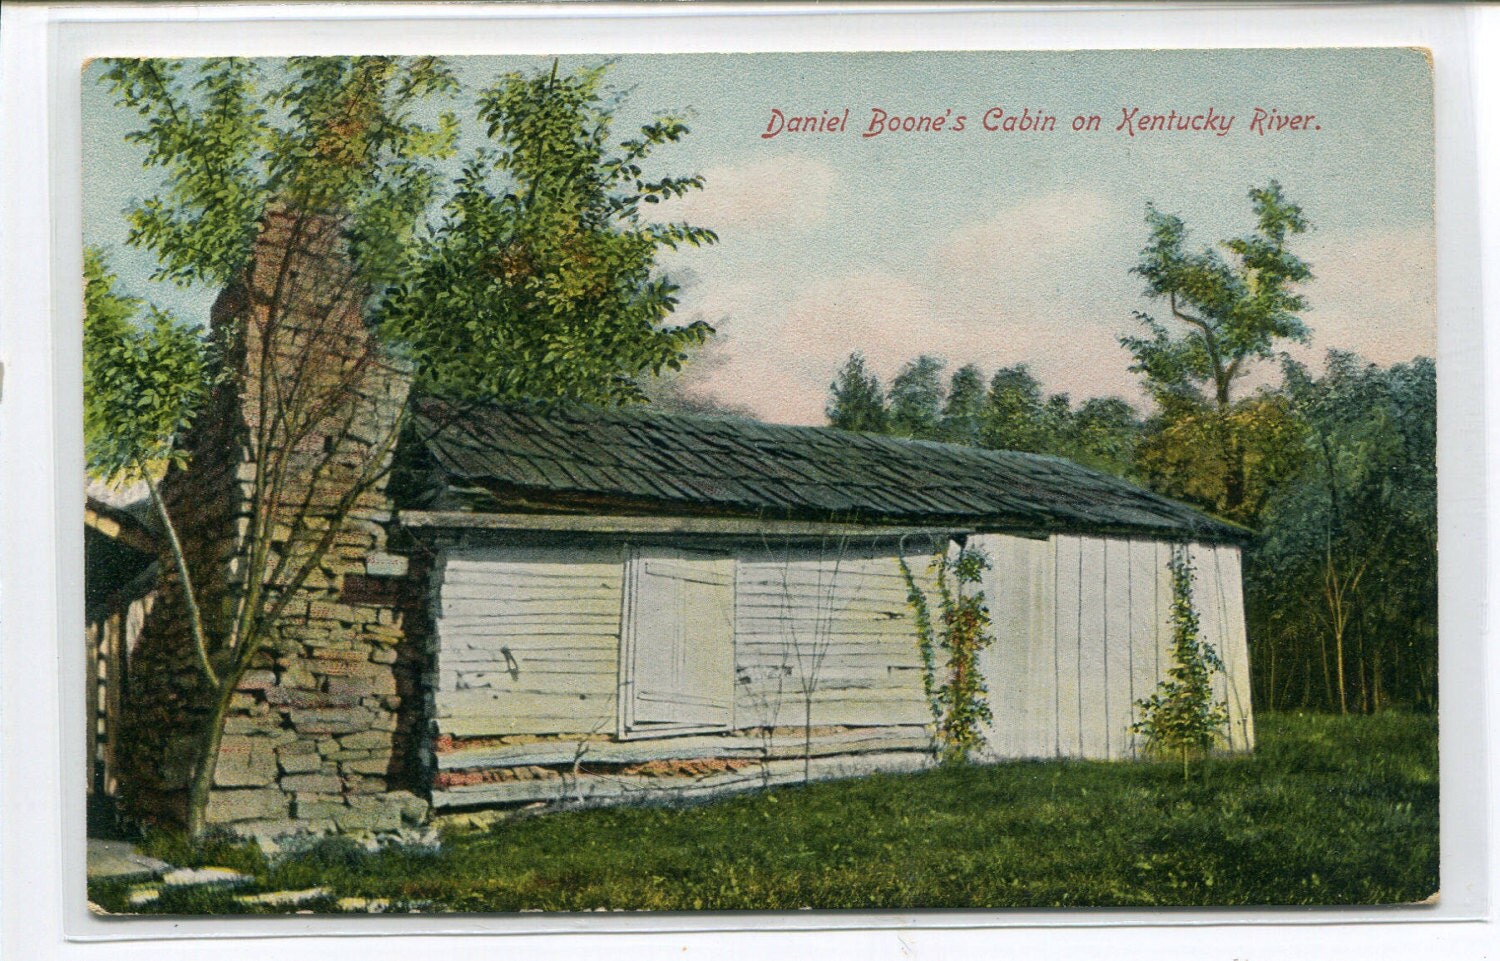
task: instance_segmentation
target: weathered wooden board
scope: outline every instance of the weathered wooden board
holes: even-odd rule
[[[799,783],[804,779],[823,780],[882,772],[900,773],[921,770],[934,764],[930,754],[907,751],[889,753],[812,758],[806,765],[802,759],[772,761],[751,765],[737,771],[692,778],[597,775],[540,780],[503,782],[456,787],[432,792],[432,802],[436,809],[537,801],[579,802],[624,801],[656,801],[671,798],[698,799],[777,785]]]
[[[612,727],[618,681],[618,643],[623,576],[620,550],[611,547],[570,549],[518,545],[499,548],[468,548],[445,552],[438,565],[439,578],[434,702],[438,731],[459,736],[550,733]]]
[[[1106,654],[1109,627],[1106,617],[1105,553],[1108,541],[1100,537],[1082,538],[1079,605],[1079,706],[1080,728],[1079,751],[1082,756],[1090,758],[1103,758],[1108,756],[1107,736],[1109,727],[1107,694],[1109,682]]]
[[[1157,619],[1158,677],[1166,677],[1173,663],[1172,590],[1172,576],[1169,564],[1172,556],[1173,545],[1158,541],[1157,548],[1158,563],[1157,606],[1160,613]]]
[[[990,562],[981,583],[990,614],[993,642],[979,654],[980,668],[987,687],[992,720],[985,730],[987,757],[1001,758],[1021,755],[1031,651],[1031,624],[1029,615],[1030,583],[1030,541],[1014,537],[992,534],[969,537],[968,546],[984,553]]]
[[[1160,678],[1159,622],[1164,613],[1159,610],[1158,586],[1160,578],[1157,542],[1139,539],[1130,540],[1129,599],[1129,627],[1131,639],[1131,723],[1139,719],[1139,709],[1135,706],[1136,702],[1151,696]],[[1144,741],[1140,735],[1132,735],[1128,749],[1131,756],[1140,757]]]
[[[1235,728],[1240,750],[1253,750],[1255,742],[1254,723],[1251,700],[1250,670],[1242,585],[1242,556],[1239,548],[1221,544],[1217,549],[1219,553],[1222,587],[1228,624],[1226,647],[1231,656],[1229,660],[1231,722]]]
[[[487,690],[508,693],[526,693],[559,694],[566,696],[588,695],[603,696],[612,694],[617,683],[613,675],[603,674],[597,670],[543,670],[528,668],[513,672],[502,669],[456,670],[445,669],[440,673],[439,682],[443,690],[453,692],[469,690]]]
[[[1130,756],[1132,737],[1130,728],[1133,718],[1133,651],[1131,629],[1131,574],[1132,546],[1130,540],[1124,538],[1105,540],[1105,565],[1102,588],[1104,593],[1105,621],[1104,643],[1106,684],[1105,699],[1105,715],[1108,723],[1106,745],[1108,759],[1120,759]]]
[[[448,751],[436,756],[440,771],[570,763],[580,757],[591,763],[630,764],[664,760],[741,759],[800,757],[805,751],[817,756],[844,753],[903,750],[931,750],[931,733],[923,726],[910,725],[861,728],[831,733],[819,733],[808,739],[791,732],[765,736],[753,732],[681,736],[649,740],[619,741],[564,739],[528,744],[492,745]]]
[[[1193,602],[1199,617],[1199,638],[1223,659],[1225,654],[1222,597],[1219,587],[1216,553],[1212,545],[1194,544],[1190,546],[1190,558],[1194,571]],[[1211,677],[1212,695],[1215,702],[1227,703],[1227,683],[1223,671],[1215,671]],[[1231,725],[1230,737],[1234,738]],[[1232,739],[1229,747],[1235,747]]]
[[[1056,742],[1059,756],[1081,756],[1083,747],[1081,721],[1082,711],[1082,691],[1080,683],[1082,632],[1081,580],[1083,569],[1082,538],[1065,534],[1054,539],[1056,554],[1056,604],[1055,627],[1057,662],[1056,708],[1057,720]]]
[[[1019,539],[1025,554],[1024,573],[1028,583],[1027,600],[1023,615],[1026,623],[1027,671],[1023,681],[1024,695],[1020,737],[1014,754],[1019,757],[1053,757],[1057,751],[1057,728],[1056,575],[1056,549],[1050,541]]]

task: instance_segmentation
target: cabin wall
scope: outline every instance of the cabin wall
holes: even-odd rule
[[[428,675],[435,730],[432,802],[439,807],[572,799],[691,797],[802,780],[921,768],[931,762],[929,716],[921,685],[919,658],[895,548],[841,542],[813,547],[766,543],[719,550],[733,556],[734,709],[724,730],[667,737],[627,735],[620,697],[629,697],[630,680],[621,660],[632,558],[642,553],[622,543],[584,547],[497,546],[443,550],[434,571],[432,648]],[[926,553],[910,559],[916,575],[926,581]]]
[[[990,758],[1065,757],[1121,759],[1140,756],[1144,745],[1130,727],[1140,718],[1136,701],[1150,696],[1171,665],[1171,610],[1170,544],[1154,540],[1063,535],[1037,540],[991,534],[970,538],[970,545],[986,552],[992,564],[983,581],[997,640],[981,654],[994,720],[987,733]],[[1226,670],[1214,675],[1215,698],[1229,704],[1228,748],[1252,750],[1254,741],[1238,547],[1193,544],[1189,554],[1196,572],[1194,595],[1203,638],[1219,652]]]
[[[932,716],[922,688],[922,665],[896,544],[740,545],[697,553],[733,569],[733,704],[728,720],[718,727],[661,737],[632,731],[621,701],[632,697],[628,649],[652,639],[629,629],[633,564],[663,556],[684,564],[694,549],[644,549],[619,542],[590,546],[449,548],[441,552],[432,587],[434,627],[429,675],[436,731],[431,801],[439,808],[536,801],[597,801],[703,796],[800,780],[919,768],[932,764]],[[992,561],[983,583],[997,640],[980,655],[995,721],[987,732],[990,759],[1040,757],[1119,759],[1139,756],[1144,745],[1129,728],[1170,663],[1170,544],[1150,540],[1060,535],[1045,539],[980,534],[968,540]],[[1192,545],[1202,635],[1221,652],[1227,671],[1215,677],[1215,692],[1231,706],[1230,748],[1243,751],[1253,745],[1237,547]],[[928,568],[932,544],[907,559],[936,610],[935,586]]]
[[[612,734],[615,727],[623,580],[623,547],[560,548],[517,546],[446,552],[435,574],[437,588],[433,601],[437,645],[432,681],[437,735],[451,738],[571,734]]]
[[[878,726],[927,724],[931,719],[921,685],[921,665],[905,585],[895,551],[833,545],[826,548],[771,548],[743,553],[739,559],[736,592],[737,727],[824,725]],[[927,555],[911,557],[910,568],[926,582]]]

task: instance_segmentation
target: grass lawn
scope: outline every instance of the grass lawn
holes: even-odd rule
[[[597,908],[668,910],[985,908],[1067,906],[1362,904],[1417,901],[1438,887],[1438,781],[1435,719],[1394,713],[1371,717],[1268,715],[1257,718],[1259,749],[1253,757],[1215,759],[1195,765],[1186,787],[1179,764],[1162,763],[1022,762],[816,784],[682,808],[623,808],[565,812],[504,822],[487,831],[451,835],[437,852],[389,849],[371,855],[338,838],[268,864],[256,848],[209,845],[195,851],[159,838],[154,849],[177,865],[220,864],[254,872],[256,883],[236,890],[168,889],[151,905],[129,908],[127,883],[91,884],[91,899],[108,910],[171,913],[292,911],[235,902],[235,893],[324,887],[329,894],[299,907],[330,912],[344,896],[390,899],[396,909],[418,902],[424,911],[584,910]]]

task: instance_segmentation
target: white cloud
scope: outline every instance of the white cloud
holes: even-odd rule
[[[705,188],[662,206],[662,210],[671,220],[681,219],[729,235],[737,232],[805,229],[823,220],[829,212],[831,199],[840,178],[832,166],[818,159],[798,157],[777,157],[745,164],[712,168],[704,172]]]
[[[1311,309],[1303,317],[1313,332],[1310,346],[1297,352],[1319,362],[1329,347],[1354,351],[1369,361],[1385,365],[1421,355],[1434,356],[1436,337],[1435,239],[1431,225],[1412,228],[1343,232],[1313,233],[1302,246],[1302,256],[1311,266],[1315,278],[1304,289]]]
[[[923,352],[945,356],[952,366],[973,361],[986,370],[1025,361],[1051,391],[1068,391],[1075,400],[1114,393],[1140,405],[1144,400],[1117,336],[1135,329],[1131,309],[1150,307],[1140,298],[1141,281],[1128,273],[1142,242],[1139,223],[1096,193],[1042,195],[956,228],[948,238],[901,270],[859,271],[789,283],[791,271],[779,260],[704,289],[700,308],[723,321],[734,342],[726,362],[705,385],[725,400],[749,407],[770,421],[820,424],[829,384],[848,353],[859,349],[887,384],[901,364]],[[1317,276],[1307,287],[1312,344],[1295,352],[1305,360],[1319,362],[1329,346],[1353,350],[1382,365],[1434,352],[1433,238],[1431,228],[1310,235],[1297,246]],[[1249,386],[1275,376],[1275,365],[1263,365]]]

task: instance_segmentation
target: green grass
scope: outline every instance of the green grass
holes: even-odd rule
[[[982,908],[1075,906],[1242,905],[1326,905],[1412,902],[1430,896],[1438,886],[1438,791],[1436,719],[1392,713],[1371,717],[1272,715],[1259,718],[1257,754],[1195,763],[1188,786],[1177,763],[1024,762],[815,784],[684,808],[622,808],[567,812],[505,822],[488,831],[452,835],[436,854],[392,849],[368,855],[338,838],[272,864],[222,850],[206,852],[257,874],[256,891],[328,886],[333,896],[301,907],[333,911],[336,896],[388,897],[398,905],[425,902],[424,910],[481,911],[621,909],[669,910]],[[124,902],[128,885],[92,885],[90,897],[107,909],[178,913],[249,911],[225,891],[168,892],[149,908],[131,909]]]

